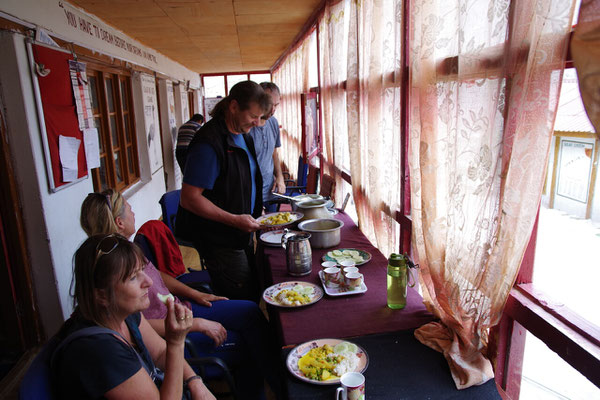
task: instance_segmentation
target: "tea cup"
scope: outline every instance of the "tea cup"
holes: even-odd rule
[[[355,261],[351,260],[344,260],[339,263],[339,264],[341,268],[348,267],[354,267],[356,265]]]
[[[350,272],[345,275],[345,283],[349,290],[356,290],[360,288],[362,284],[364,279],[363,275],[357,272]]]
[[[340,268],[336,267],[330,267],[323,270],[323,274],[325,283],[325,286],[331,288],[338,287],[341,279],[341,272]]]
[[[358,267],[353,266],[349,266],[347,267],[343,267],[342,269],[344,277],[345,276],[349,273],[358,273],[359,271]]]
[[[342,386],[337,388],[336,393],[336,400],[365,400],[365,377],[361,373],[357,372],[349,372],[342,375],[340,379],[340,382]]]
[[[325,261],[321,263],[322,268],[324,269],[332,267],[337,267],[338,264],[334,261]]]

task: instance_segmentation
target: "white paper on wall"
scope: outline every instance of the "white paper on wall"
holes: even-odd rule
[[[71,182],[77,180],[78,170],[77,156],[81,141],[75,138],[59,135],[59,153],[63,176],[63,182]]]
[[[86,158],[87,166],[89,170],[100,167],[99,144],[99,140],[97,128],[87,128],[83,130],[84,147]]]

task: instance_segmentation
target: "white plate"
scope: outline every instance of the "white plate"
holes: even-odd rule
[[[299,369],[298,364],[299,359],[312,349],[327,344],[334,346],[341,342],[345,342],[345,340],[328,338],[309,341],[297,346],[288,354],[286,361],[286,365],[291,374],[303,381],[319,385],[323,385],[340,384],[340,379],[339,378],[322,381],[313,380],[305,376]],[[363,372],[367,369],[369,361],[368,356],[364,349],[357,345],[356,345],[358,349],[356,354],[359,358],[359,363],[354,372]]]
[[[288,281],[277,284],[271,286],[264,291],[262,296],[265,302],[272,305],[280,307],[289,308],[295,308],[307,306],[315,303],[320,300],[323,296],[323,290],[315,284],[309,282],[299,281]],[[281,291],[285,289],[290,289],[297,285],[313,287],[313,295],[308,303],[300,305],[284,305],[278,302],[276,299],[277,294]]]
[[[259,217],[255,220],[263,227],[266,228],[283,227],[292,224],[303,217],[303,213],[295,211],[289,211],[285,212],[275,212],[266,214]],[[289,213],[291,220],[287,222],[279,224],[270,224],[266,222],[269,217],[275,216],[284,213]]]
[[[284,234],[284,230],[272,230],[274,231],[269,231],[262,233],[259,237],[262,242],[267,245],[277,247],[281,247],[281,238]],[[301,233],[298,231],[294,231],[290,230],[289,232],[292,234]]]
[[[318,273],[320,279],[323,287],[325,291],[325,293],[331,296],[343,296],[364,293],[368,290],[364,282],[364,274],[363,277],[363,282],[361,285],[361,287],[355,290],[347,290],[345,287],[329,288],[325,286],[325,282],[322,269]]]

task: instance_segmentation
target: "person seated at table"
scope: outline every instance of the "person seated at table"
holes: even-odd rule
[[[138,248],[121,235],[106,235],[95,235],[87,239],[76,252],[74,258],[74,312],[57,334],[61,341],[53,354],[52,369],[57,391],[60,399],[130,399],[134,398],[153,399],[181,399],[184,392],[184,385],[194,399],[211,400],[215,399],[184,359],[184,343],[186,335],[192,326],[192,312],[186,306],[167,300],[167,314],[164,324],[165,340],[158,335],[140,312],[150,305],[149,291],[152,281],[144,271],[144,256]],[[91,327],[105,327],[104,332],[85,333],[81,330]],[[165,372],[161,385],[156,379],[156,366]]]
[[[223,359],[233,371],[238,389],[250,398],[262,398],[264,389],[262,378],[266,378],[273,391],[278,391],[279,380],[276,373],[277,358],[268,329],[267,321],[256,303],[246,300],[232,300],[196,291],[173,278],[166,281],[152,263],[146,260],[145,273],[150,276],[153,282],[149,289],[150,305],[143,312],[149,323],[160,335],[164,335],[164,321],[167,311],[165,306],[157,297],[157,293],[168,294],[172,288],[176,303],[181,303],[179,296],[192,301],[187,303],[193,311],[194,320],[189,337],[202,356],[216,356]],[[83,202],[80,217],[81,226],[88,235],[116,233],[128,238],[135,234],[135,214],[120,192],[109,189],[101,193],[90,193]],[[185,287],[185,292],[178,291],[179,284]],[[176,286],[168,285],[174,282],[178,282]]]

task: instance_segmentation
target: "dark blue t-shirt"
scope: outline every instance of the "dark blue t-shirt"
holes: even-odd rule
[[[92,336],[81,337],[66,345],[60,352],[55,360],[56,376],[58,381],[56,386],[61,399],[99,399],[104,398],[104,394],[129,379],[143,367],[134,352],[133,348],[111,334],[97,334]],[[150,356],[141,338],[138,327],[141,321],[140,313],[136,313],[129,316],[126,320],[132,339],[138,351],[147,364]],[[73,327],[68,330],[67,334],[92,325],[84,321],[71,321]]]
[[[192,186],[210,190],[214,187],[214,184],[219,174],[220,169],[215,151],[208,143],[199,143],[196,145],[188,148],[188,152],[184,177],[183,182]],[[257,172],[257,162],[250,152],[242,135],[229,133],[234,143],[245,151],[248,157],[250,170],[252,179],[252,185],[251,210],[254,210],[256,191],[255,175]]]

